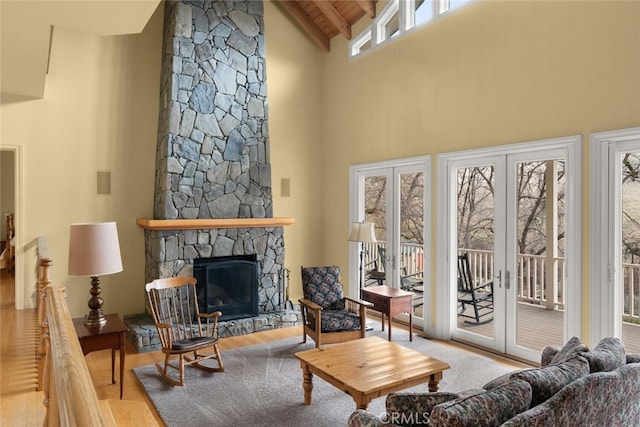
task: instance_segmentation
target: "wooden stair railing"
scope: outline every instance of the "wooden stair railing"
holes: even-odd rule
[[[45,404],[47,407],[45,426],[107,426],[84,356],[66,303],[64,286],[49,286],[44,289],[46,308],[46,328],[45,337],[47,353],[45,365],[44,380]]]
[[[47,408],[44,426],[108,426],[114,424],[108,405],[102,405],[97,396],[92,379],[81,348],[65,298],[65,288],[61,286],[52,286],[49,271],[52,261],[48,254],[46,242],[43,238],[38,238],[38,271],[37,308],[38,324],[40,339],[36,357],[38,368],[38,378],[37,389],[43,391],[45,398],[44,403]]]
[[[15,236],[15,232],[14,215],[9,213],[6,217],[6,236],[7,242],[6,251],[6,271],[12,276],[15,272],[15,243],[13,240]]]
[[[53,263],[48,253],[47,241],[42,237],[38,237],[37,241],[38,261],[38,273],[36,299],[37,315],[37,340],[38,344],[36,357],[37,367],[37,391],[43,390],[43,378],[46,356],[46,343],[44,339],[45,319],[44,289],[51,284],[49,272]]]

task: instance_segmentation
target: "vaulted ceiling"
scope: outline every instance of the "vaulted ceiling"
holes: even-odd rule
[[[43,94],[53,25],[96,34],[109,35],[136,33],[141,31],[161,0],[44,1],[0,0],[0,53],[0,98],[4,101],[15,99],[41,98]],[[327,53],[330,49],[331,38],[342,36],[351,40],[351,26],[364,16],[375,17],[377,0],[275,0],[274,3],[290,16],[311,39]]]
[[[311,38],[315,42],[325,51],[330,52],[330,40],[341,33],[348,40],[352,38],[351,26],[366,14],[371,18],[375,17],[377,0],[280,0],[275,3],[285,10]]]
[[[2,102],[43,98],[53,30],[54,27],[65,28],[87,33],[102,35],[118,35],[139,33],[143,30],[161,0],[146,0],[56,1],[0,0],[0,95]]]

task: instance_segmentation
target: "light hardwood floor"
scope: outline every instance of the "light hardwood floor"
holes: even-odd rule
[[[42,426],[45,414],[42,392],[36,392],[36,315],[35,310],[27,310],[15,311],[14,306],[14,283],[12,277],[7,276],[4,269],[0,272],[0,426]],[[107,350],[89,353],[86,359],[99,399],[108,402],[117,424],[124,427],[157,426],[163,425],[152,404],[133,373],[133,368],[161,362],[164,356],[159,351],[140,354],[134,353],[132,349],[128,349],[125,365],[124,387],[124,400],[119,400],[119,384],[111,384],[111,352]],[[230,349],[293,337],[301,336],[302,330],[300,326],[286,328],[221,339],[219,346],[224,360],[224,351]],[[516,368],[523,365],[497,357],[496,360]],[[470,350],[451,343],[441,343],[466,351]],[[400,328],[405,326],[393,325]],[[380,321],[374,318],[373,322]]]
[[[35,310],[15,311],[13,278],[6,275],[5,270],[0,271],[0,426],[42,426],[45,414],[42,392],[36,392],[36,314]],[[85,357],[100,400],[108,400],[113,414],[118,426],[162,426],[163,424],[146,394],[133,373],[133,368],[163,361],[163,355],[160,351],[138,354],[128,347],[125,364],[124,389],[124,400],[119,401],[119,383],[111,384],[111,352],[108,350],[93,352]],[[301,327],[292,327],[222,339],[219,346],[221,351],[297,336],[301,336]],[[118,372],[118,359],[116,357],[116,372]]]

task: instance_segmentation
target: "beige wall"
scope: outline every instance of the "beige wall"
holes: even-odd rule
[[[24,215],[21,255],[23,259],[26,305],[30,303],[35,288],[36,238],[41,235],[47,237],[50,254],[54,261],[52,280],[67,286],[67,301],[73,316],[80,316],[88,311],[90,281],[89,277],[71,277],[67,275],[69,225],[74,222],[117,221],[124,267],[123,272],[102,278],[105,312],[118,312],[122,315],[144,311],[144,232],[134,224],[137,217],[150,217],[152,213],[161,46],[162,7],[152,17],[142,35],[101,37],[55,28],[51,50],[51,60],[43,99],[25,102],[5,103],[1,106],[2,124],[0,140],[3,144],[18,145],[23,147]],[[112,195],[96,195],[96,171],[112,171]]]
[[[331,53],[325,57],[323,72],[323,198],[332,202],[323,204],[323,261],[347,265],[349,244],[344,237],[348,224],[348,167],[353,164],[418,155],[432,155],[435,168],[438,153],[579,134],[583,135],[583,271],[583,315],[588,308],[588,142],[590,132],[640,126],[640,2],[512,2],[480,1],[353,61],[347,59],[347,42],[342,38],[333,39]],[[436,183],[433,179],[433,219],[437,217]],[[432,259],[434,273],[440,265]],[[433,236],[437,227],[432,223]]]
[[[265,26],[267,53],[267,74],[269,113],[270,143],[272,170],[274,216],[295,217],[296,224],[284,228],[286,259],[285,265],[290,271],[290,299],[295,302],[302,297],[300,271],[300,265],[319,265],[322,261],[323,230],[322,221],[322,174],[323,170],[322,153],[322,106],[323,90],[321,82],[323,54],[310,39],[302,35],[297,28],[271,0],[265,3]],[[283,178],[290,180],[290,197],[281,197],[281,182]]]
[[[348,266],[348,167],[359,163],[540,139],[577,134],[585,136],[584,165],[588,162],[587,140],[590,132],[640,126],[640,2],[478,2],[360,59],[348,61],[346,41],[340,35],[333,40],[331,54],[323,54],[271,0],[265,3],[268,87],[274,215],[296,217],[296,225],[285,228],[286,267],[291,269],[291,300],[300,297],[299,265],[335,263]],[[0,143],[24,146],[24,273],[27,299],[34,290],[35,237],[46,235],[55,264],[52,279],[69,287],[68,300],[74,316],[87,312],[89,278],[67,277],[68,226],[74,221],[118,221],[125,271],[102,279],[106,310],[130,315],[143,309],[144,238],[134,219],[152,215],[162,15],[156,13],[141,35],[102,38],[59,29],[54,34],[51,65],[44,100],[0,105],[2,120]],[[113,178],[112,196],[95,195],[97,170],[111,170]],[[588,214],[583,217],[584,265],[588,265]],[[281,178],[291,180],[291,197],[281,197]],[[587,209],[588,173],[585,173],[583,208]]]
[[[135,226],[135,218],[152,218],[155,155],[162,31],[162,6],[139,36],[99,37],[57,28],[53,38],[51,62],[44,99],[18,103],[6,102],[0,106],[2,120],[0,143],[21,145],[24,151],[25,211],[23,250],[26,307],[31,304],[35,287],[36,237],[46,236],[54,262],[53,281],[69,287],[67,301],[73,316],[80,316],[87,312],[86,302],[89,297],[89,278],[67,276],[68,224],[83,221],[117,221],[124,265],[124,272],[102,278],[105,311],[124,315],[144,311],[144,239],[142,230]],[[265,9],[270,126],[274,216],[296,217],[296,224],[285,229],[286,251],[286,267],[292,270],[291,300],[301,297],[299,265],[321,262],[321,141],[322,55],[271,2],[265,2]],[[112,171],[112,196],[96,195],[96,171]],[[282,198],[280,184],[283,177],[291,182],[291,196]]]

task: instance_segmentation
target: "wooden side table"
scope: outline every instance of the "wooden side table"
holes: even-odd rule
[[[105,314],[107,321],[105,325],[98,327],[87,327],[84,323],[84,318],[74,318],[73,323],[84,355],[94,351],[108,349],[112,349],[112,384],[116,384],[115,377],[115,353],[118,349],[120,356],[120,399],[123,399],[123,385],[125,358],[125,335],[128,330],[127,326],[117,314]]]
[[[402,313],[408,313],[409,317],[409,331],[410,341],[412,341],[412,329],[413,325],[412,321],[413,309],[412,302],[414,293],[381,285],[362,288],[362,299],[373,304],[373,309],[382,313],[382,330],[384,331],[385,314],[388,318],[388,340],[391,341],[391,326],[393,316]]]

